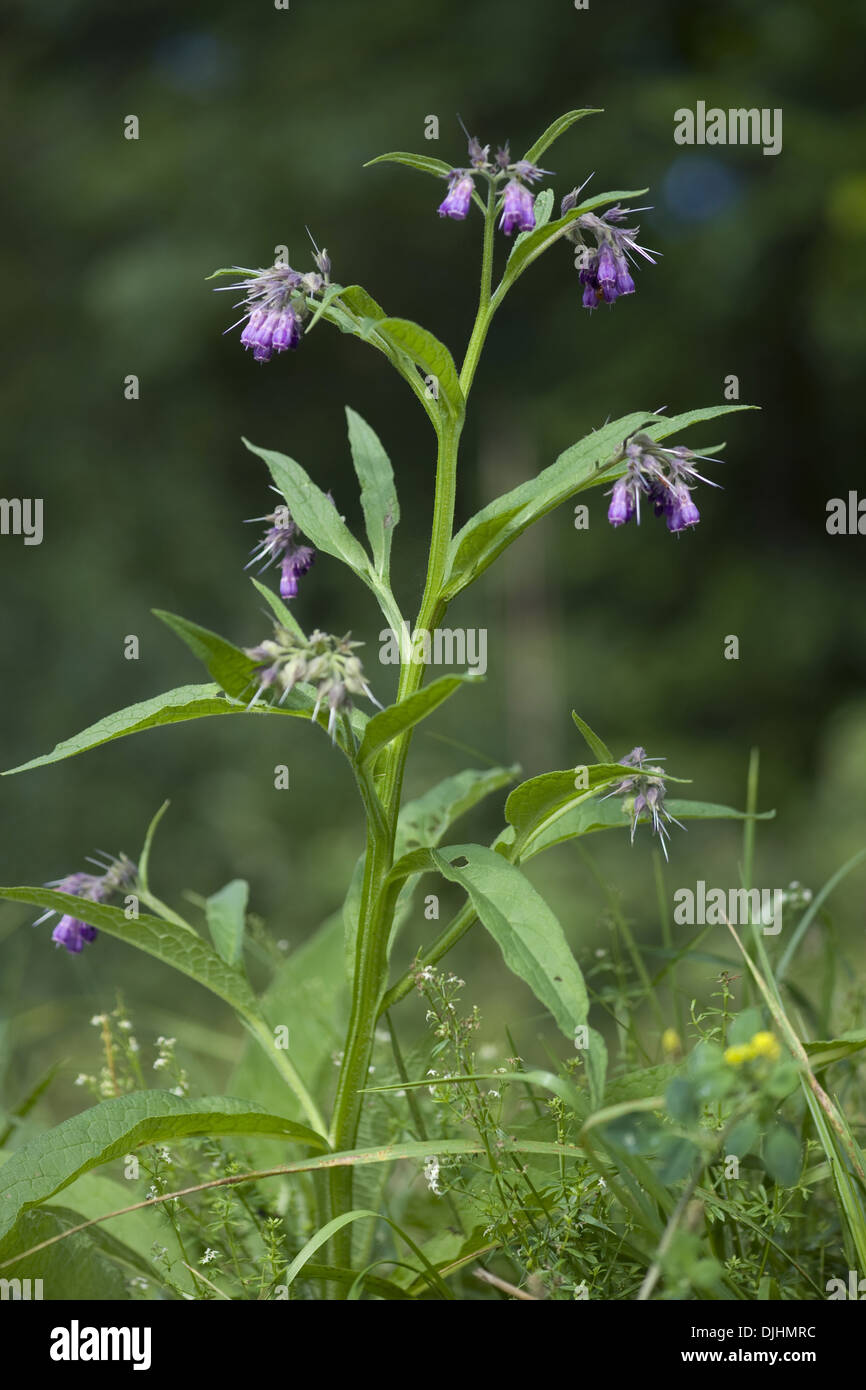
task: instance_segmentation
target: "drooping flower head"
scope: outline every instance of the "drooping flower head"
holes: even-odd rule
[[[642,496],[652,505],[655,515],[665,517],[668,530],[675,534],[699,523],[700,513],[691,493],[698,480],[714,487],[720,486],[698,472],[695,461],[707,459],[682,446],[664,448],[644,432],[637,432],[627,439],[614,462],[626,464],[625,474],[615,482],[610,494],[608,520],[615,528],[634,518],[640,523],[640,504]]]
[[[255,521],[267,521],[269,525],[253,552],[246,568],[261,561],[260,573],[271,564],[278,563],[280,568],[280,596],[285,600],[296,597],[298,593],[298,580],[308,572],[315,560],[316,552],[312,547],[298,543],[299,532],[287,506],[283,506],[267,516],[249,519]]]
[[[438,210],[440,216],[462,221],[466,218],[475,190],[475,178],[485,178],[498,191],[504,181],[506,185],[502,191],[502,214],[498,225],[508,237],[515,231],[528,231],[535,227],[533,197],[528,186],[550,171],[541,169],[525,158],[512,163],[508,142],[498,149],[494,159],[490,160],[490,145],[484,145],[474,136],[468,139],[468,165],[452,168],[446,176],[449,180],[448,191]]]
[[[631,820],[631,838],[632,844],[638,823],[642,820],[649,821],[667,860],[667,842],[669,835],[667,825],[672,823],[686,829],[665,807],[665,775],[662,768],[649,760],[644,748],[637,747],[620,759],[620,763],[636,768],[634,775],[625,778],[603,797],[620,796],[624,797],[624,808]]]
[[[320,707],[326,702],[329,709],[328,733],[334,740],[338,716],[352,708],[352,695],[363,695],[378,705],[366,681],[360,661],[354,654],[354,649],[364,644],[351,641],[349,633],[340,639],[315,629],[307,639],[278,625],[272,638],[253,648],[246,649],[246,654],[259,665],[259,685],[251,702],[251,708],[265,691],[272,689],[280,692],[279,703],[284,701],[297,684],[305,682],[315,687],[316,701],[312,717],[317,721]]]
[[[240,342],[252,350],[254,359],[263,363],[269,361],[274,354],[296,349],[300,343],[306,319],[310,313],[309,301],[320,295],[330,282],[330,261],[326,250],[316,251],[315,258],[316,270],[301,274],[286,264],[278,263],[266,269],[250,270],[239,267],[234,268],[242,278],[238,283],[217,288],[243,291],[243,297],[236,306],[243,309],[242,317],[225,332],[244,323]]]
[[[638,243],[639,227],[625,228],[618,224],[632,215],[630,210],[616,205],[600,215],[590,212],[578,216],[566,233],[566,238],[579,248],[576,262],[579,267],[579,279],[584,288],[582,301],[585,308],[594,309],[602,302],[613,304],[620,296],[634,294],[635,286],[630,267],[638,254],[654,265],[656,254]],[[576,206],[581,189],[575,189],[562,200],[561,212],[563,216]]]
[[[102,870],[99,875],[86,872],[77,872],[55,881],[50,886],[59,891],[94,903],[107,903],[113,895],[124,891],[135,883],[138,875],[137,866],[121,853],[116,859],[110,859],[104,864],[96,860],[89,861]],[[70,914],[63,914],[52,932],[52,940],[74,955],[80,953],[86,943],[92,942],[98,934],[95,928]],[[39,924],[54,914],[55,909],[48,909],[34,925]]]

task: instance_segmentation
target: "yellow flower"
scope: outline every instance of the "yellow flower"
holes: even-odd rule
[[[749,1045],[755,1056],[761,1056],[773,1061],[777,1061],[781,1054],[780,1046],[774,1035],[767,1031],[760,1031],[753,1036]]]
[[[750,1060],[756,1055],[753,1050],[751,1044],[743,1044],[727,1048],[724,1054],[724,1061],[730,1065],[734,1066],[738,1066]]]
[[[676,1055],[682,1051],[682,1043],[676,1030],[672,1028],[666,1028],[663,1033],[661,1039],[662,1048],[665,1053]]]

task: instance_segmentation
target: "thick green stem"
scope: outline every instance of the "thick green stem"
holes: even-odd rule
[[[351,1013],[332,1120],[331,1140],[336,1150],[347,1151],[356,1144],[365,1084],[373,1048],[376,1023],[387,978],[387,956],[394,908],[384,908],[382,889],[392,866],[404,771],[411,738],[411,730],[393,741],[385,750],[377,791],[365,775],[358,779],[367,812],[367,844],[357,932]],[[434,631],[445,614],[447,603],[441,599],[452,536],[456,494],[457,459],[462,421],[447,414],[443,403],[436,423],[438,448],[433,519],[426,581],[416,623],[416,630]],[[464,397],[468,394],[490,321],[495,190],[491,183],[485,221],[478,314],[464,360],[460,381]],[[334,1169],[330,1182],[332,1216],[352,1209],[352,1167]],[[397,697],[401,702],[421,688],[426,670],[423,662],[413,660],[411,654],[402,660]],[[347,1225],[335,1237],[335,1255],[338,1266],[351,1266],[351,1227]]]

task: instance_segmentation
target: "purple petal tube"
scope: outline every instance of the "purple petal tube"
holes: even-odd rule
[[[96,929],[83,922],[65,914],[57,924],[52,933],[52,940],[61,945],[70,953],[77,954],[81,952],[85,943],[92,942],[98,935]]]
[[[582,302],[583,307],[592,310],[598,307],[598,295],[595,286],[591,283],[587,283],[583,291]]]
[[[289,308],[278,315],[278,320],[273,332],[272,341],[273,350],[279,353],[288,349],[294,350],[298,347],[300,340],[300,326],[298,318],[293,308]]]
[[[634,503],[630,487],[627,479],[623,478],[616,482],[612,491],[611,500],[608,511],[608,522],[616,528],[628,522],[634,514]]]
[[[678,532],[688,527],[698,524],[700,520],[700,512],[693,500],[689,490],[685,485],[681,484],[676,487],[674,503],[667,516],[667,526],[669,531]]]
[[[503,210],[499,226],[506,235],[510,236],[514,230],[521,231],[529,231],[535,227],[535,219],[532,194],[527,188],[516,180],[511,180],[505,188]]]
[[[458,174],[452,176],[447,195],[438,208],[439,217],[447,216],[455,220],[464,220],[467,214],[474,189],[473,179],[467,174]]]

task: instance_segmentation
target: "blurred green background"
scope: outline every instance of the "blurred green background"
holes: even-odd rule
[[[344,433],[343,404],[362,411],[392,454],[404,512],[394,548],[397,595],[412,613],[422,584],[433,473],[432,432],[409,394],[380,356],[322,324],[298,353],[259,368],[230,332],[232,296],[213,294],[204,277],[223,264],[267,265],[283,242],[302,269],[310,263],[304,225],[330,250],[337,280],[362,283],[393,313],[422,320],[459,353],[474,315],[479,224],[439,220],[440,186],[412,170],[361,164],[384,150],[415,149],[458,163],[465,157],[457,112],[483,141],[522,151],[559,112],[586,104],[606,111],[575,126],[548,155],[558,197],[595,170],[592,190],[652,186],[640,239],[664,255],[639,273],[637,295],[589,317],[566,248],[554,248],[499,313],[475,388],[464,442],[459,521],[607,418],[666,405],[672,412],[720,402],[728,374],[760,408],[687,440],[728,445],[698,531],[675,539],[658,524],[612,532],[595,491],[589,532],[577,532],[568,506],[535,527],[452,609],[452,623],[489,629],[488,683],[455,699],[417,739],[408,792],[469,763],[520,761],[529,775],[586,757],[569,715],[574,707],[621,753],[639,742],[693,783],[695,797],[743,806],[749,747],[762,749],[761,804],[779,812],[760,832],[757,882],[779,887],[796,878],[814,889],[866,841],[863,538],[826,535],[826,501],[858,487],[863,465],[855,405],[866,358],[862,67],[866,12],[856,3],[645,3],[499,0],[349,3],[128,3],[10,0],[3,57],[7,171],[2,273],[6,328],[4,495],[45,498],[45,542],[0,539],[4,716],[0,764],[14,766],[118,707],[203,677],[193,658],[149,613],[153,606],[177,611],[246,646],[269,630],[243,567],[269,498],[263,466],[239,443],[241,434],[296,456],[357,528],[361,513]],[[298,944],[338,905],[362,841],[362,821],[343,759],[309,728],[218,720],[160,730],[0,784],[0,878],[33,884],[71,872],[97,847],[137,855],[150,815],[170,797],[153,860],[156,890],[169,901],[243,876],[273,939]],[[94,1070],[97,1041],[86,1020],[123,988],[143,1037],[179,1008],[191,1026],[226,1017],[206,994],[105,937],[78,960],[54,949],[26,909],[0,906],[4,1048],[14,1092],[58,1054]],[[300,622],[364,639],[368,672],[381,701],[393,695],[393,670],[377,664],[379,619],[366,590],[329,558],[320,558],[296,603]],[[582,858],[565,847],[531,869],[584,962],[608,943],[605,897]],[[784,151],[675,145],[673,111],[696,104],[783,108]],[[642,940],[658,943],[648,831],[630,849],[624,836],[598,837],[589,847]],[[668,886],[736,883],[739,830],[695,825],[675,838]],[[496,1037],[508,1013],[533,1014],[532,1001],[478,934],[454,958]],[[862,962],[863,872],[832,899],[852,969]],[[202,1055],[216,1080],[242,1042],[230,1023],[222,1057]],[[460,828],[465,838],[496,833],[498,805]],[[432,929],[421,920],[407,930],[404,959]],[[52,1103],[63,1114],[81,1101],[63,1082]],[[291,791],[273,790],[274,763],[290,765]],[[694,991],[711,988],[712,966],[695,966]],[[740,636],[740,661],[722,659],[727,634]],[[440,141],[423,140],[426,115],[440,117]],[[123,139],[125,115],[139,116],[140,140]],[[123,659],[126,635],[140,637],[140,660]],[[123,399],[128,373],[140,377],[140,400]]]

